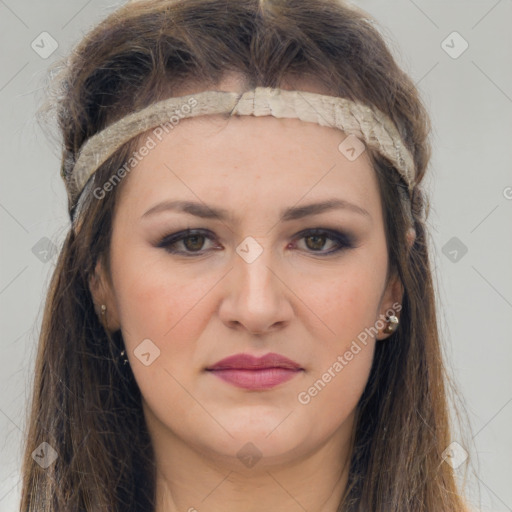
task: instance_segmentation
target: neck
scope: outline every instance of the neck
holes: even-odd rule
[[[155,512],[240,512],[260,512],[270,510],[278,510],[282,512],[306,510],[312,512],[336,512],[347,485],[351,446],[352,417],[322,445],[312,453],[293,458],[293,454],[281,455],[277,458],[263,457],[249,467],[245,467],[237,457],[229,457],[198,450],[169,433],[162,436],[160,431],[157,438],[153,438],[157,468]],[[148,426],[152,431],[150,419]]]

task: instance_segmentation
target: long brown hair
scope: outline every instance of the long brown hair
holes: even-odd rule
[[[87,139],[119,118],[169,96],[183,83],[198,83],[206,88],[219,83],[227,71],[241,73],[249,86],[279,87],[288,77],[312,77],[333,94],[376,106],[394,121],[413,156],[419,185],[423,179],[430,159],[430,120],[413,82],[398,66],[368,14],[335,0],[143,0],[125,4],[93,29],[60,65],[48,103],[56,115],[63,142],[63,166],[73,162]],[[115,202],[123,183],[101,200],[89,199],[78,236],[70,229],[63,246],[48,291],[38,349],[23,466],[22,511],[150,512],[154,510],[155,476],[154,456],[143,416],[140,393],[129,365],[121,365],[118,356],[124,345],[120,331],[110,335],[98,321],[88,284],[99,259],[109,270],[109,247]],[[370,151],[381,191],[391,272],[398,272],[404,287],[400,327],[387,342],[377,343],[369,380],[358,406],[348,486],[339,507],[339,512],[465,512],[451,466],[443,461],[442,454],[451,441],[447,378],[439,339],[426,225],[425,196],[419,186],[415,187],[412,204],[416,240],[409,250],[406,239],[407,217],[398,196],[400,182],[389,161]],[[101,186],[120,168],[140,141],[137,137],[126,144],[96,172],[96,183]],[[58,453],[56,461],[45,469],[35,462],[32,453],[45,441]],[[78,198],[69,196],[69,213],[73,212]]]

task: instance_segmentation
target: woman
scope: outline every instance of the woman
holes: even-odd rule
[[[53,98],[64,143],[62,171],[68,193],[71,224],[49,290],[36,365],[35,385],[24,461],[22,511],[267,511],[467,511],[447,457],[451,444],[446,383],[438,335],[421,184],[430,158],[428,115],[411,80],[400,70],[366,14],[335,0],[281,1],[234,0],[148,0],[128,3],[104,20],[78,45],[56,79],[58,95]]]

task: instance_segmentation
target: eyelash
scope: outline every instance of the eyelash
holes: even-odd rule
[[[326,236],[326,240],[331,240],[337,243],[338,247],[332,250],[325,252],[310,250],[312,254],[323,256],[328,256],[354,247],[354,242],[352,236],[334,230],[322,228],[315,228],[302,231],[296,235],[296,241],[311,236]],[[208,236],[209,231],[200,229],[189,229],[164,236],[157,244],[157,248],[163,248],[168,252],[172,254],[183,255],[187,257],[195,257],[204,255],[205,251],[180,251],[171,248],[176,244],[187,239],[199,236],[203,236],[207,239],[211,240],[215,237]]]

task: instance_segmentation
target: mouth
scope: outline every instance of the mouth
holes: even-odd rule
[[[272,388],[291,379],[305,370],[298,363],[278,354],[270,353],[262,357],[256,357],[249,354],[237,354],[224,359],[205,369],[220,379],[237,387],[254,390],[262,390]]]

